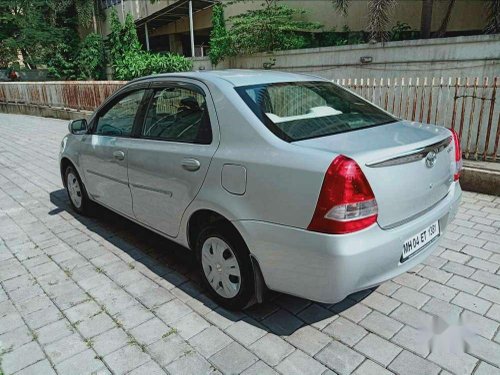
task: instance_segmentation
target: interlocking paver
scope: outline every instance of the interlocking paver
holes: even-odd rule
[[[103,359],[106,364],[111,368],[113,368],[113,372],[117,374],[123,374],[132,370],[149,361],[150,357],[136,345],[129,344],[116,351],[110,354],[106,355]]]
[[[70,324],[65,318],[60,320],[49,324],[37,330],[36,334],[38,342],[42,344],[47,344],[58,340],[64,337],[71,335],[74,332],[71,328]]]
[[[440,372],[440,368],[433,363],[411,353],[405,350],[399,354],[395,360],[390,364],[388,368],[393,371],[399,374],[412,375],[436,375]]]
[[[11,374],[20,370],[26,367],[43,359],[44,355],[39,345],[34,341],[32,341],[18,348],[4,354],[3,353],[1,365],[3,370],[6,374]]]
[[[399,322],[392,318],[382,314],[377,311],[373,311],[373,312],[360,322],[359,324],[370,331],[379,335],[385,338],[389,339],[404,326]]]
[[[433,350],[427,358],[430,362],[431,361],[454,374],[471,374],[475,367],[478,362],[476,358],[464,353],[454,353],[449,350]]]
[[[294,347],[279,337],[271,334],[267,334],[248,347],[253,352],[260,358],[270,365],[273,366],[277,365],[284,358],[294,351]]]
[[[44,349],[49,358],[52,362],[56,364],[65,360],[87,349],[88,347],[84,341],[77,333],[71,335],[52,343],[47,345]]]
[[[416,353],[425,358],[429,354],[430,350],[427,338],[426,339],[425,331],[416,329],[409,326],[404,326],[391,340],[392,342],[398,345],[411,351]]]
[[[188,375],[211,374],[215,374],[215,369],[211,365],[205,358],[194,352],[192,352],[185,355],[168,365],[166,368],[169,374],[176,375]]]
[[[211,356],[230,344],[233,340],[218,328],[214,326],[211,326],[190,339],[189,342],[195,349],[207,358]]]
[[[313,327],[309,326],[304,326],[299,329],[289,336],[284,338],[290,343],[305,352],[313,357],[316,354],[332,341],[331,337]]]
[[[316,355],[315,358],[319,360],[331,369],[340,374],[349,374],[361,364],[365,357],[337,341],[334,341]]]
[[[41,374],[48,375],[56,374],[54,370],[50,364],[48,360],[44,360],[37,362],[23,369],[16,373],[16,375],[37,375]]]
[[[382,365],[386,366],[401,352],[401,348],[382,338],[378,336],[373,334],[369,334],[356,345],[354,348],[368,357]]]
[[[289,375],[298,374],[296,375],[309,374],[313,375],[315,374],[320,375],[328,369],[316,361],[311,357],[304,353],[299,350],[295,350],[292,354],[285,358],[276,368],[280,372],[284,374],[291,374]]]
[[[96,358],[95,354],[92,350],[88,349],[72,357],[71,357],[56,365],[55,368],[58,373],[63,374],[83,375],[88,374],[95,373],[106,367],[103,362]]]
[[[33,340],[33,336],[27,326],[23,325],[19,327],[11,330],[1,335],[0,336],[0,351],[5,350],[3,351],[11,350],[15,349]]]
[[[174,333],[163,338],[148,346],[147,350],[151,355],[161,366],[165,366],[184,355],[192,351],[192,347],[185,342],[181,337]]]
[[[451,302],[457,305],[478,313],[483,314],[491,307],[492,303],[475,296],[462,292],[460,292]]]
[[[247,369],[241,374],[245,375],[277,375],[279,374],[262,361],[258,361]]]
[[[465,192],[457,219],[452,222],[435,252],[420,265],[373,290],[361,291],[334,305],[327,305],[273,292],[269,301],[241,312],[231,312],[219,307],[205,293],[190,261],[177,255],[178,246],[101,208],[89,219],[72,213],[61,183],[57,157],[60,141],[67,130],[66,121],[0,114],[0,304],[0,347],[4,352],[1,363],[4,374],[18,368],[20,374],[87,374],[95,371],[102,375],[129,371],[133,374],[196,373],[214,373],[275,374],[279,373],[360,374],[462,373],[493,374],[499,371],[500,323],[500,198]],[[432,315],[438,315],[450,325],[464,323],[470,344],[467,353],[444,353],[435,348],[430,352],[426,333],[431,332]],[[30,352],[18,359],[21,349]]]
[[[383,367],[376,363],[370,360],[365,360],[356,370],[353,374],[356,375],[391,375],[392,373],[391,371],[387,370]]]
[[[262,325],[256,321],[250,318],[246,318],[235,323],[231,325],[226,329],[226,333],[242,344],[246,346],[250,345],[265,335],[266,331]]]
[[[229,374],[240,373],[249,367],[258,360],[256,356],[235,341],[217,353],[210,358],[210,361],[216,365],[224,374]]]
[[[362,327],[342,317],[340,317],[333,322],[324,329],[323,332],[348,345],[349,346],[353,346],[363,338],[368,332]]]
[[[193,312],[170,324],[175,329],[177,330],[178,334],[186,340],[194,336],[210,326],[208,322],[199,315],[197,313]]]

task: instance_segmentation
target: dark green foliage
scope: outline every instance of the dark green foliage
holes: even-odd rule
[[[321,28],[321,24],[304,21],[305,10],[293,8],[280,4],[278,0],[264,0],[259,9],[251,10],[229,18],[230,28],[226,31],[222,9],[220,5],[213,14],[214,31],[211,36],[210,47],[214,50],[209,53],[213,64],[218,63],[227,56],[239,54],[248,54],[302,48],[308,44],[308,32]],[[225,4],[230,4],[244,0],[234,0]]]
[[[99,80],[104,78],[105,57],[104,52],[104,44],[101,36],[91,32],[79,45],[71,44],[60,44],[52,55],[47,64],[50,77],[55,79],[70,80]]]
[[[489,0],[487,6],[488,13],[487,14],[487,25],[485,29],[486,33],[500,33],[500,0]]]
[[[79,51],[75,60],[75,63],[77,67],[77,79],[82,80],[97,80],[105,78],[104,77],[105,57],[104,44],[101,36],[95,33],[91,33],[83,40],[80,46]]]
[[[110,21],[111,31],[107,41],[109,56],[109,61],[114,69],[114,78],[122,80],[128,80],[147,75],[160,73],[186,71],[191,70],[192,66],[191,60],[175,54],[159,54],[147,52],[141,49],[132,16],[128,14],[123,25],[120,22],[117,13],[112,11]]]
[[[355,44],[366,43],[367,34],[363,32],[352,32],[346,24],[342,29],[342,31],[338,31],[334,28],[330,31],[326,32],[314,33],[310,33],[307,47],[317,47],[338,46]]]
[[[180,55],[168,53],[166,54],[159,54],[142,51],[138,52],[132,51],[124,54],[123,59],[114,65],[115,71],[115,78],[122,80],[128,80],[152,74],[188,71],[192,69],[192,62],[188,59]]]
[[[403,22],[397,21],[396,25],[393,26],[389,35],[389,39],[392,41],[397,41],[405,39],[409,39],[406,37],[411,29],[411,28],[408,24]]]
[[[72,26],[71,20],[67,19],[66,9],[59,9],[55,1],[49,0],[0,0],[0,38],[2,46],[0,53],[0,60],[12,63],[17,60],[18,53],[22,54],[25,64],[30,67],[45,63],[58,44],[62,42],[69,34]]]
[[[260,52],[268,52],[301,48],[305,46],[307,41],[302,33],[319,29],[322,25],[302,20],[306,12],[303,9],[293,8],[280,4],[278,0],[267,0],[262,4],[260,9],[250,10],[240,15],[234,16],[229,19],[232,26],[229,32],[231,47],[236,53],[241,53],[248,54]]]
[[[90,25],[92,21],[92,13],[94,4],[94,0],[0,0],[0,65],[6,66],[18,60],[18,56],[20,53],[27,68],[34,68],[38,65],[46,65],[49,61],[56,60],[66,54],[65,49],[78,44],[77,29],[78,25]]]
[[[227,56],[231,54],[230,47],[230,41],[228,37],[228,33],[226,27],[224,15],[224,7],[220,4],[215,4],[212,10],[212,30],[210,36],[210,44],[209,57],[213,65],[217,65],[221,61]]]

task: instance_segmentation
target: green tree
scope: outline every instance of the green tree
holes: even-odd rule
[[[77,79],[82,80],[98,80],[104,78],[105,54],[103,38],[98,34],[94,33],[89,33],[81,43],[77,54],[75,60],[77,74]]]
[[[366,29],[369,33],[372,40],[381,41],[385,41],[389,38],[388,27],[391,13],[396,3],[396,0],[369,0],[368,5],[368,23]],[[341,12],[345,16],[347,17],[350,0],[332,0],[337,10]]]
[[[152,74],[172,72],[187,71],[192,69],[192,61],[184,57],[172,53],[162,54],[152,53],[142,50],[132,16],[128,14],[123,25],[119,19],[117,14],[114,10],[110,16],[110,20],[111,32],[108,37],[107,41],[109,62],[114,70],[114,78],[122,80],[130,80],[142,76]]]
[[[500,33],[500,0],[488,0],[488,7],[487,24],[485,30],[488,33]]]
[[[209,57],[213,65],[217,65],[221,61],[227,56],[231,54],[230,47],[230,42],[227,31],[225,22],[224,9],[221,4],[215,4],[212,10],[212,30],[210,36],[210,43],[209,41],[210,48],[209,53]]]
[[[301,48],[307,44],[306,34],[321,28],[321,24],[306,21],[303,19],[306,11],[302,9],[289,7],[285,5],[281,4],[279,0],[264,0],[259,9],[253,10],[249,10],[242,14],[230,17],[229,20],[231,26],[227,34],[227,40],[230,52],[247,54]]]
[[[79,25],[89,25],[92,21],[94,0],[0,0],[0,63],[4,66],[18,61],[20,54],[24,63],[29,68],[34,68],[38,65],[44,65],[54,58],[54,54],[61,53],[68,54],[65,52],[78,45],[79,39],[76,31]]]

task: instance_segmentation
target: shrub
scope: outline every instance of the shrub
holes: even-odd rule
[[[114,66],[115,70],[115,78],[122,80],[129,80],[143,76],[152,74],[188,71],[192,69],[192,62],[184,57],[179,55],[169,53],[165,54],[158,54],[141,51],[129,51],[123,56],[122,60],[118,61]]]
[[[77,78],[80,80],[95,80],[102,79],[104,76],[105,57],[104,52],[104,44],[101,36],[95,33],[90,33],[81,43],[75,62],[77,66]]]
[[[137,35],[132,16],[128,14],[123,25],[120,22],[116,11],[111,12],[111,32],[107,41],[110,62],[114,69],[114,75],[116,79],[125,80],[129,80],[146,75],[162,73],[186,71],[192,69],[192,61],[180,55],[170,53],[164,54],[153,53],[142,50]]]
[[[210,36],[210,49],[208,54],[212,64],[217,65],[221,61],[227,56],[231,55],[230,48],[230,41],[228,37],[228,33],[226,28],[224,16],[224,7],[220,4],[216,4],[213,8],[213,12],[212,21],[213,27]]]

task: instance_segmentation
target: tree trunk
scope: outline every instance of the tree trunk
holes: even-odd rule
[[[422,4],[421,25],[421,38],[426,39],[430,38],[431,34],[432,15],[433,7],[433,0],[422,0]]]
[[[437,36],[440,37],[444,37],[446,33],[449,22],[449,21],[451,17],[452,10],[456,1],[457,0],[449,0],[447,11],[443,19],[440,27],[437,32]]]

